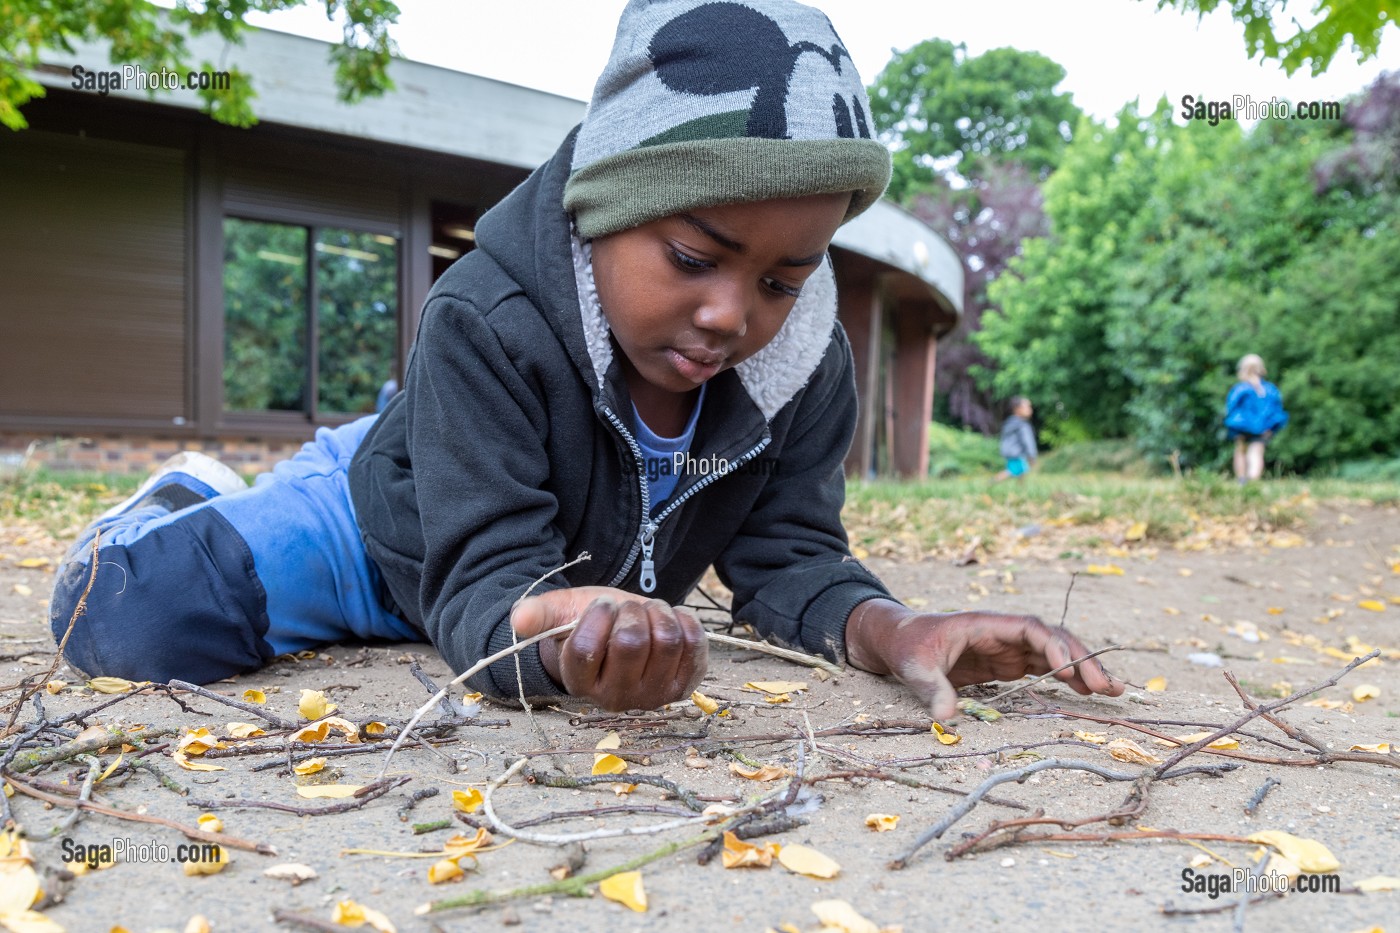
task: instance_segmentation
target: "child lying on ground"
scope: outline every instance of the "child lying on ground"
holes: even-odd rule
[[[836,316],[836,289],[826,252],[837,227],[875,202],[889,179],[889,153],[871,137],[867,98],[849,57],[823,14],[786,0],[631,2],[623,13],[615,46],[583,122],[551,160],[479,221],[475,249],[446,272],[430,294],[401,392],[383,412],[318,436],[250,488],[209,457],[185,454],[79,538],[58,577],[50,622],[61,639],[97,559],[93,590],[67,641],[67,658],[82,670],[137,679],[210,681],[258,668],[279,654],[352,638],[429,639],[457,671],[525,636],[581,620],[576,631],[520,655],[526,695],[572,695],[609,709],[652,708],[687,696],[706,674],[707,640],[692,613],[676,607],[711,564],[733,593],[733,615],[766,637],[902,681],[941,718],[952,714],[957,686],[1048,671],[1088,653],[1076,637],[1031,618],[988,613],[922,614],[901,605],[849,551],[839,517],[844,495],[842,464],[857,421],[852,355]],[[1081,693],[1121,694],[1123,687],[1092,660],[1057,676]],[[472,687],[501,698],[519,695],[515,663],[507,659],[476,675]],[[593,556],[542,583],[540,594],[516,604],[528,585],[585,551]],[[663,462],[705,464],[703,473],[655,470]]]

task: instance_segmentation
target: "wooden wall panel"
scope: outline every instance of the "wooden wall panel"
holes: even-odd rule
[[[0,420],[6,416],[171,421],[186,417],[187,378],[187,183],[186,154],[181,150],[49,133],[31,129],[0,140],[0,188],[5,204],[0,213]]]

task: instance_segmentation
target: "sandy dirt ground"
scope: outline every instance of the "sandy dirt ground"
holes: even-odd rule
[[[929,730],[929,716],[893,683],[852,671],[821,680],[812,670],[742,650],[716,649],[702,690],[728,713],[706,718],[688,702],[654,715],[606,718],[576,706],[536,711],[534,729],[521,711],[485,702],[475,723],[442,730],[438,749],[404,748],[389,763],[388,776],[408,781],[354,811],[318,816],[236,805],[247,800],[313,809],[346,801],[299,797],[296,783],[371,784],[386,758],[383,751],[329,757],[317,775],[291,776],[284,731],[253,740],[260,752],[191,758],[226,770],[185,771],[170,757],[181,732],[202,726],[223,737],[229,722],[256,719],[208,699],[143,693],[64,727],[70,737],[84,724],[175,729],[144,758],[189,793],[167,789],[151,771],[127,769],[138,748],[91,795],[103,805],[191,826],[204,811],[220,815],[224,834],[276,848],[275,856],[225,848],[232,862],[218,874],[191,878],[179,864],[118,858],[116,866],[75,877],[63,855],[79,846],[176,847],[187,841],[174,829],[87,812],[70,826],[71,809],[17,794],[9,800],[47,895],[37,906],[48,919],[72,931],[183,929],[198,914],[217,932],[280,929],[273,912],[292,912],[328,928],[337,902],[351,900],[383,912],[400,931],[507,929],[571,931],[820,929],[813,903],[842,899],[876,926],[905,929],[1232,929],[1238,895],[1183,891],[1184,869],[1209,877],[1250,865],[1256,847],[1235,842],[1148,839],[1143,828],[1236,837],[1271,829],[1318,841],[1337,858],[1341,893],[1292,893],[1248,906],[1247,928],[1274,931],[1353,931],[1400,927],[1400,892],[1348,893],[1363,878],[1400,875],[1400,761],[1314,763],[1302,744],[1261,719],[1246,725],[1237,754],[1305,763],[1287,765],[1198,752],[1185,764],[1237,764],[1236,771],[1154,782],[1143,811],[1118,827],[1094,822],[1068,831],[1144,836],[1110,841],[1028,841],[947,859],[953,848],[998,820],[1044,815],[1071,820],[1114,812],[1131,786],[1086,771],[1050,769],[1004,785],[897,871],[887,866],[985,779],[1050,757],[1086,761],[1128,776],[1145,772],[1075,731],[1131,740],[1159,759],[1171,752],[1122,721],[1177,737],[1234,721],[1243,708],[1221,672],[1231,670],[1252,694],[1269,699],[1326,679],[1373,646],[1389,653],[1281,714],[1332,752],[1400,739],[1400,515],[1395,508],[1318,506],[1300,536],[1255,536],[1233,547],[1192,551],[1134,546],[1108,552],[1044,545],[974,563],[868,561],[898,596],[929,609],[994,608],[1060,618],[1071,573],[1091,564],[1123,573],[1077,577],[1065,621],[1092,646],[1128,645],[1105,658],[1114,673],[1141,687],[1117,699],[1083,698],[1060,686],[1038,688],[997,704],[1007,714],[993,723],[964,718],[944,725],[960,739],[944,745]],[[794,807],[806,824],[754,842],[809,846],[840,864],[836,878],[820,881],[780,866],[727,869],[687,848],[640,868],[649,907],[643,914],[601,897],[529,896],[486,907],[415,915],[418,906],[473,891],[547,884],[567,853],[558,846],[513,842],[460,860],[464,879],[431,885],[427,873],[438,858],[350,853],[355,849],[423,855],[474,829],[454,816],[453,791],[481,790],[528,751],[537,776],[588,776],[597,742],[616,731],[631,775],[659,775],[708,800],[735,805],[786,786],[737,777],[730,751],[809,779]],[[451,676],[443,662],[424,645],[335,646],[312,658],[285,661],[211,689],[234,698],[259,689],[274,716],[296,721],[301,690],[321,690],[354,724],[403,721],[429,694],[409,672],[414,658],[440,684]],[[43,604],[61,546],[34,529],[0,528],[0,655],[6,704],[19,697],[14,683],[47,670],[52,657]],[[492,795],[497,814],[511,824],[573,811],[576,818],[532,826],[536,833],[587,833],[675,821],[682,802],[645,783],[623,796],[609,784],[570,789],[512,781]],[[582,875],[698,835],[705,826],[687,825],[666,832],[587,841]],[[60,667],[66,690],[39,693],[50,721],[114,698],[88,690],[81,675]],[[71,760],[21,774],[22,781],[72,795],[89,765]],[[787,703],[770,704],[746,682],[803,681]],[[317,877],[296,886],[263,873],[287,862],[311,866]],[[1269,777],[1279,781],[1252,817],[1243,808]],[[899,816],[895,830],[877,833],[865,824],[874,812]],[[451,821],[451,828],[415,835],[412,823]],[[1193,664],[1191,654],[1220,656],[1224,668]],[[36,722],[32,703],[17,717],[20,728]],[[439,791],[405,811],[413,791]],[[1352,692],[1365,684],[1379,695],[1357,702]],[[297,762],[315,755],[319,745],[294,750]],[[117,759],[114,749],[97,756],[104,770]],[[649,807],[659,812],[617,813],[619,806]],[[1047,713],[1052,708],[1120,724]]]

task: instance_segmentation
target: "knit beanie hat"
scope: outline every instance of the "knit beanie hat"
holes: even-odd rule
[[[698,207],[847,191],[854,193],[845,220],[862,212],[881,196],[890,178],[890,153],[872,137],[867,96],[850,57],[824,13],[788,0],[631,0],[623,12],[610,59],[598,81],[576,141],[564,202],[583,238],[595,238]]]

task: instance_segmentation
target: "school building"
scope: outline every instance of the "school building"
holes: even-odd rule
[[[204,449],[244,473],[255,472],[292,452],[320,425],[335,425],[373,410],[381,388],[400,377],[423,301],[437,275],[472,246],[475,220],[549,157],[585,111],[582,102],[402,59],[390,66],[396,91],[352,106],[338,102],[324,43],[268,31],[251,31],[243,46],[227,48],[207,37],[192,41],[192,59],[232,63],[252,75],[260,124],[245,130],[222,126],[199,112],[195,93],[74,89],[73,69],[112,70],[100,45],[49,55],[35,75],[49,92],[23,109],[30,129],[0,134],[0,466],[42,463],[61,469],[144,472],[179,449]],[[937,340],[954,326],[961,306],[962,270],[956,255],[933,231],[891,204],[881,203],[839,231],[832,250],[840,291],[840,315],[856,354],[862,417],[847,463],[852,474],[925,475]]]

